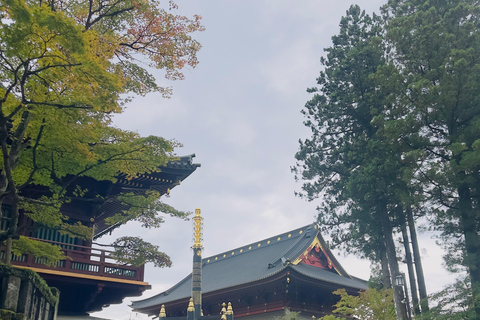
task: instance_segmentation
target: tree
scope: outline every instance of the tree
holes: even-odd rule
[[[385,116],[390,105],[388,92],[378,90],[379,85],[375,76],[379,68],[387,65],[386,49],[383,40],[383,31],[380,17],[375,15],[371,18],[357,6],[351,6],[341,21],[339,35],[332,37],[333,46],[326,49],[327,57],[320,60],[325,67],[317,81],[319,88],[309,89],[315,96],[307,103],[303,112],[307,119],[304,124],[312,130],[312,137],[300,142],[300,151],[295,155],[298,162],[296,170],[306,182],[303,186],[303,196],[309,199],[322,196],[323,202],[319,208],[318,224],[331,235],[334,242],[348,244],[348,250],[377,261],[382,261],[383,270],[386,275],[386,287],[390,286],[399,270],[393,234],[397,222],[395,213],[405,193],[405,184],[400,176],[405,172],[401,156],[401,146],[386,139],[383,133],[385,122]],[[400,288],[394,287],[395,304],[400,319],[406,319],[406,311]]]
[[[393,289],[387,289],[378,291],[374,289],[368,289],[362,292],[357,296],[348,295],[344,289],[340,289],[333,292],[335,294],[340,296],[340,301],[333,305],[337,308],[332,312],[353,317],[359,320],[396,320],[395,310],[393,302]],[[343,318],[331,317],[331,320],[338,320]],[[320,318],[324,320],[329,320],[328,316]]]
[[[274,320],[299,320],[300,314],[300,312],[289,312],[289,313],[284,315],[284,316],[275,317]]]
[[[60,211],[61,205],[75,197],[81,197],[84,192],[78,185],[79,178],[88,177],[115,182],[119,174],[130,176],[153,171],[174,157],[173,149],[180,144],[157,137],[141,137],[137,134],[112,127],[111,115],[121,112],[130,95],[158,92],[168,95],[171,89],[158,87],[154,78],[140,63],[146,63],[151,67],[165,70],[169,79],[183,79],[181,69],[186,66],[195,67],[200,44],[191,37],[191,33],[203,30],[198,15],[191,19],[171,13],[177,6],[171,1],[168,11],[160,8],[158,2],[146,0],[50,1],[6,0],[0,2],[0,79],[0,143],[2,160],[0,167],[0,203],[10,202],[11,208],[8,217],[0,216],[3,220],[8,219],[8,228],[0,234],[0,242],[7,241],[7,260],[13,243],[14,250],[30,250],[55,260],[59,255],[51,255],[55,248],[40,248],[24,237],[13,241],[18,236],[17,223],[20,209],[35,221],[78,237],[91,237],[92,231],[79,224],[71,225]],[[184,216],[180,212],[160,202],[158,193],[150,192],[144,195],[120,194],[120,200],[131,205],[130,209],[116,217],[117,222],[138,218],[147,226],[158,226],[162,219],[154,214],[156,208],[173,215]],[[28,191],[33,185],[43,191],[33,198]]]
[[[405,1],[390,1],[383,9],[387,22],[386,26],[388,41],[395,47],[394,58],[402,78],[401,82],[407,84],[405,92],[397,94],[398,112],[402,116],[397,119],[396,126],[403,132],[404,140],[414,152],[423,151],[427,157],[418,163],[418,178],[421,182],[431,204],[437,206],[434,228],[442,231],[447,243],[453,245],[454,250],[449,252],[451,259],[447,260],[453,268],[455,262],[467,268],[470,278],[476,319],[480,318],[480,213],[479,209],[480,161],[480,109],[478,105],[480,94],[479,62],[477,58],[480,51],[480,18],[477,1],[437,1],[407,0]]]
[[[423,313],[420,319],[431,320],[447,320],[475,319],[475,314],[474,303],[470,286],[470,281],[467,277],[463,276],[455,280],[455,282],[447,286],[442,290],[432,295],[431,299],[436,302],[436,306],[432,308],[429,312]]]

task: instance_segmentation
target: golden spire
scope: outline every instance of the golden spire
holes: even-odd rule
[[[165,307],[162,303],[159,315],[159,318],[164,318],[166,317],[165,308]]]
[[[188,305],[187,312],[194,312],[195,310],[193,302],[193,298],[190,298],[189,304]]]
[[[203,218],[200,216],[201,211],[198,207],[195,211],[195,215],[193,219],[194,223],[194,241],[193,248],[202,248],[202,242],[201,244],[202,238],[202,222]]]
[[[233,309],[230,301],[228,304],[228,305],[226,313],[228,315],[232,315],[233,313]]]

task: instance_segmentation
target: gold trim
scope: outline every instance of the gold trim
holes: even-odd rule
[[[194,229],[194,241],[193,248],[202,248],[202,242],[201,244],[202,238],[202,222],[203,218],[201,216],[201,211],[198,207],[196,210],[195,208],[195,216],[193,217]]]
[[[329,264],[333,266],[336,271],[339,275],[343,275],[342,274],[335,264],[327,254],[326,255],[327,252],[321,243],[317,236],[316,235],[314,239],[312,242],[306,250],[298,257],[292,262],[293,265],[297,265],[301,262],[303,257],[308,254],[308,252],[318,245],[322,251],[325,255]]]
[[[83,274],[61,271],[46,269],[37,268],[21,266],[15,266],[16,268],[20,268],[29,269],[34,271],[38,273],[51,274],[55,275],[72,277],[79,278],[105,281],[112,282],[117,282],[131,284],[147,286],[149,285],[149,283],[140,281],[122,279],[103,277],[105,276],[99,276]]]

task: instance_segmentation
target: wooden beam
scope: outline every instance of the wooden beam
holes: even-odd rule
[[[17,268],[23,268],[32,270],[38,273],[50,274],[54,275],[70,277],[89,279],[103,281],[115,282],[122,283],[138,285],[145,286],[149,286],[149,283],[140,281],[122,279],[114,278],[99,276],[69,272],[61,271],[46,269],[37,268],[21,266],[14,266]]]

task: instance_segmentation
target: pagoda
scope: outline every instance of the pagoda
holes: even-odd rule
[[[366,281],[350,276],[333,255],[318,230],[315,223],[206,258],[201,259],[201,267],[195,267],[195,257],[193,275],[188,276],[168,290],[150,298],[133,302],[131,306],[135,311],[157,316],[162,309],[161,315],[166,318],[185,317],[187,313],[186,306],[191,298],[196,296],[196,282],[195,272],[201,271],[201,294],[200,303],[205,317],[217,315],[224,301],[231,302],[235,309],[235,318],[249,319],[270,319],[293,312],[300,312],[301,319],[310,319],[332,314],[333,306],[339,299],[332,292],[343,287],[349,294],[357,295],[359,291],[367,289]]]
[[[25,215],[21,213],[19,220],[19,229],[23,230],[22,235],[52,244],[60,246],[64,252],[66,259],[58,262],[56,266],[47,266],[39,259],[27,254],[19,256],[12,256],[12,264],[17,267],[30,269],[36,271],[51,287],[55,287],[60,290],[60,297],[58,309],[58,315],[85,316],[90,312],[99,311],[105,306],[121,302],[126,297],[139,295],[151,286],[144,280],[144,266],[135,266],[123,263],[117,263],[110,255],[110,251],[94,247],[92,241],[72,237],[41,225],[36,224]],[[151,190],[156,190],[161,195],[168,195],[172,189],[177,186],[198,168],[200,164],[193,163],[194,154],[177,159],[159,167],[157,171],[131,178],[120,174],[116,182],[95,180],[87,177],[79,178],[79,185],[88,191],[80,199],[76,199],[62,205],[60,211],[72,221],[78,221],[94,230],[93,241],[112,231],[121,224],[108,225],[104,220],[129,208],[125,204],[115,199],[115,195],[127,192],[137,194],[143,194]],[[43,189],[32,185],[28,191],[30,196],[41,195]],[[0,245],[0,259],[5,258],[5,248]],[[4,215],[8,217],[8,204],[2,208]],[[8,221],[3,221],[1,227],[6,228]]]

